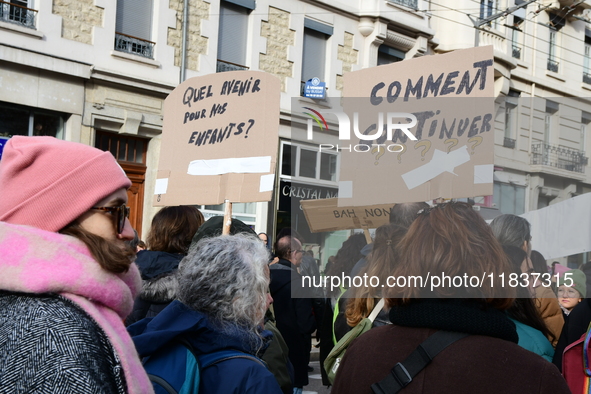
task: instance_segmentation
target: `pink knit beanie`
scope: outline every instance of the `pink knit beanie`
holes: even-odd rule
[[[35,137],[13,136],[4,148],[0,166],[0,221],[16,224],[27,225],[53,232],[57,232],[89,210],[98,202],[121,188],[130,188],[131,182],[110,152],[106,152],[80,143],[60,140],[53,137]]]

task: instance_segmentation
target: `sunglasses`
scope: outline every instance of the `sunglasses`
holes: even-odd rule
[[[130,207],[128,207],[123,203],[122,205],[114,207],[94,207],[91,209],[106,211],[112,214],[116,214],[116,224],[117,234],[122,234],[125,223],[125,218],[129,218],[130,212]]]

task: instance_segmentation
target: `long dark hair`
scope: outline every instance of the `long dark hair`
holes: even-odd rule
[[[551,338],[552,343],[556,339],[553,333],[549,330],[535,305],[535,302],[529,293],[527,287],[517,286],[517,297],[512,305],[507,311],[510,317],[522,323],[538,330],[544,334],[547,338]],[[527,257],[527,253],[522,249],[518,247],[510,245],[503,245],[503,250],[509,259],[513,273],[520,275],[522,274],[521,266],[523,262]]]
[[[72,236],[83,242],[89,249],[92,255],[102,268],[107,271],[117,274],[127,272],[135,256],[135,250],[123,242],[114,242],[94,234],[82,228],[78,223],[74,222],[59,231],[59,233]]]
[[[485,305],[504,311],[512,304],[515,292],[513,288],[501,288],[499,273],[510,273],[509,262],[501,246],[495,238],[490,228],[480,215],[468,204],[459,202],[442,204],[425,210],[418,216],[398,245],[400,260],[390,275],[397,277],[426,277],[430,274],[444,272],[447,276],[464,275],[462,274],[481,276],[483,272],[491,274],[492,280],[483,282],[480,288],[446,286],[442,286],[432,290],[418,286],[412,286],[410,282],[406,285],[387,288],[388,306],[408,304],[421,297],[434,298],[472,298]]]
[[[204,222],[204,218],[201,212],[196,208],[192,206],[169,206],[161,209],[153,218],[150,231],[146,241],[149,250],[156,251],[161,251],[171,253],[175,253],[186,254],[193,238],[198,229]]]

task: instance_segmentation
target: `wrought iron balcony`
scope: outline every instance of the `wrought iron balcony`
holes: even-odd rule
[[[517,46],[513,46],[512,49],[512,57],[517,59],[521,59],[521,48]]]
[[[35,22],[37,10],[32,9],[19,5],[5,1],[0,0],[0,21],[3,21],[20,25],[32,29],[36,29]]]
[[[516,140],[514,139],[509,138],[505,137],[503,142],[503,146],[512,149],[516,148],[515,147]]]
[[[559,63],[551,59],[548,59],[547,66],[547,70],[554,72],[558,72],[559,67]]]
[[[583,82],[587,84],[591,84],[591,73],[585,72],[583,72]]]
[[[249,68],[248,67],[229,62],[223,61],[218,59],[217,62],[216,68],[216,72],[237,71],[244,70],[248,70]]]
[[[141,56],[148,58],[153,59],[153,50],[155,43],[150,41],[120,33],[115,33],[115,43],[114,50]]]
[[[392,3],[400,5],[417,10],[418,8],[418,0],[387,0],[391,3]]]
[[[588,158],[585,156],[585,152],[558,146],[554,146],[540,142],[538,143],[532,144],[532,156],[531,165],[544,165],[575,172],[584,173],[588,162]]]

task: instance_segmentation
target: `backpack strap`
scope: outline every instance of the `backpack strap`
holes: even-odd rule
[[[381,381],[377,383],[372,384],[371,388],[374,394],[393,394],[397,393],[409,384],[417,374],[427,366],[435,356],[450,345],[458,340],[469,335],[465,333],[461,333],[445,331],[438,331],[430,336],[423,342],[402,362],[397,363],[393,368],[388,376]]]
[[[200,369],[204,369],[211,366],[224,361],[237,358],[249,359],[258,363],[266,368],[267,368],[266,364],[260,359],[255,356],[249,354],[238,350],[231,349],[216,351],[211,353],[198,355],[190,342],[185,338],[181,336],[176,340],[188,349],[199,363]]]
[[[198,359],[202,370],[211,366],[227,360],[240,358],[244,359],[248,359],[253,361],[267,368],[264,362],[258,358],[252,355],[236,350],[229,349],[227,350],[223,350],[201,355],[200,355]]]

